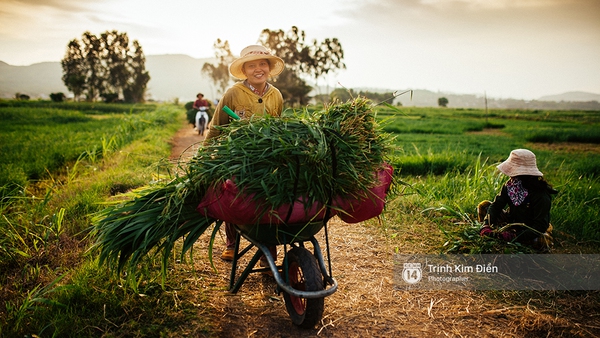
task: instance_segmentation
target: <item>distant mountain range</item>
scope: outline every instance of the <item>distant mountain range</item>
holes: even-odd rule
[[[539,98],[540,101],[553,101],[558,102],[563,101],[567,102],[568,101],[587,102],[592,101],[600,101],[600,94],[596,94],[584,92],[574,91],[573,92],[569,92],[561,94],[544,96]]]
[[[215,58],[196,59],[186,55],[174,54],[146,56],[146,68],[149,72],[151,79],[148,84],[147,92],[150,99],[161,101],[174,101],[185,102],[194,100],[197,93],[202,92],[207,98],[212,100],[217,99],[218,93],[211,80],[200,72],[206,62],[215,63]],[[39,98],[48,99],[50,93],[62,92],[69,96],[69,92],[62,82],[62,70],[60,62],[46,62],[34,64],[27,66],[12,66],[0,60],[0,98],[14,98],[16,93],[29,95],[33,99]],[[600,94],[581,92],[568,92],[563,94],[543,96],[536,100],[497,99],[487,98],[487,108],[551,109],[563,109],[600,110]],[[482,95],[458,94],[420,90],[414,90],[412,99],[406,94],[396,99],[395,103],[401,102],[403,106],[437,106],[438,98],[445,97],[449,100],[448,107],[463,108],[485,108],[485,99]],[[384,92],[393,90],[377,89],[369,89],[373,91]]]
[[[147,92],[150,98],[159,101],[173,101],[177,99],[181,102],[194,100],[198,92],[202,92],[208,98],[213,99],[217,94],[209,78],[200,72],[205,62],[215,62],[213,58],[197,59],[184,55],[155,55],[146,57],[146,66],[151,78],[148,84]],[[16,93],[26,94],[32,98],[41,98],[48,99],[50,93],[62,92],[68,96],[72,96],[62,81],[62,68],[60,62],[47,62],[39,63],[28,66],[12,66],[0,61],[0,98],[14,98]]]

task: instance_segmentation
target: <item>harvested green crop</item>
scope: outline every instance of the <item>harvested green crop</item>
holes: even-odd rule
[[[301,196],[306,207],[318,202],[332,208],[332,198],[350,199],[360,197],[377,182],[375,175],[386,160],[388,140],[377,128],[371,102],[361,97],[344,103],[333,104],[318,112],[290,118],[278,118],[268,117],[236,121],[222,128],[221,135],[199,149],[198,154],[185,166],[185,174],[167,183],[146,188],[135,193],[135,198],[108,208],[98,215],[95,227],[97,238],[96,248],[100,251],[100,263],[105,262],[116,271],[127,270],[131,276],[143,258],[151,254],[162,254],[164,273],[175,242],[185,236],[182,255],[186,253],[197,239],[215,220],[197,213],[196,208],[209,189],[214,189],[230,178],[246,194],[266,203],[263,213],[294,202]]]

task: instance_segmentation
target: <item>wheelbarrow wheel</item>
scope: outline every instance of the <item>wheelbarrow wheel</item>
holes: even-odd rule
[[[319,291],[324,289],[324,282],[316,259],[312,253],[305,248],[297,247],[287,252],[289,284],[294,289],[302,291]],[[284,292],[284,298],[287,311],[290,316],[293,323],[298,326],[304,328],[312,328],[321,320],[324,309],[324,297],[318,298],[303,298],[294,296]]]

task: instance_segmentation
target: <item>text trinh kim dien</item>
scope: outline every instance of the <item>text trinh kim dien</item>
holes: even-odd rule
[[[469,265],[458,264],[452,265],[448,264],[444,265],[431,265],[427,265],[429,273],[453,273],[451,272],[460,273],[473,273],[471,272],[480,273],[498,273],[498,267],[490,264],[485,265],[481,264],[473,265],[475,266]]]

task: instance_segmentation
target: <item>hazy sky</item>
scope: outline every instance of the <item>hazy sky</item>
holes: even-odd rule
[[[210,1],[188,0],[0,0],[0,60],[12,65],[25,65],[46,61],[59,61],[64,57],[69,40],[80,39],[85,30],[97,34],[110,30],[126,32],[131,40],[139,40],[146,55],[167,54],[186,54],[196,58],[213,57],[213,44],[218,38],[229,41],[233,53],[237,55],[245,45],[255,44],[262,29],[288,31],[293,25],[305,31],[307,40],[330,38],[338,38],[344,50],[347,69],[322,80],[320,84],[329,83],[333,86],[339,83],[348,88],[362,87],[399,89],[419,89],[481,95],[486,92],[489,97],[535,99],[541,96],[573,91],[585,91],[600,94],[600,0],[309,0],[297,1],[275,0],[226,0]]]

